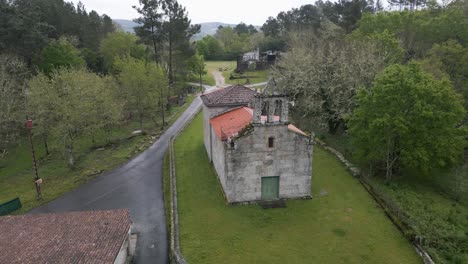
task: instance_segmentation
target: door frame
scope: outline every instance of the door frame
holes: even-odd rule
[[[267,201],[272,200],[276,200],[280,199],[280,176],[263,176],[265,177],[261,177],[261,200]],[[275,178],[277,179],[277,188],[275,198],[270,199],[266,199],[264,198],[263,185],[263,180],[268,178],[270,179]]]

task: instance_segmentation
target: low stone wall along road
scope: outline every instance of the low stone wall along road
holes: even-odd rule
[[[35,209],[29,212],[33,214],[97,210],[107,210],[123,208],[129,208],[133,225],[133,231],[138,234],[138,239],[135,258],[135,263],[168,263],[168,234],[166,226],[162,182],[162,172],[164,156],[168,148],[168,143],[171,137],[177,133],[197,110],[201,105],[201,100],[198,96],[180,117],[151,147],[127,163],[111,171],[106,173],[53,201],[41,207]],[[208,92],[214,87],[206,87]]]

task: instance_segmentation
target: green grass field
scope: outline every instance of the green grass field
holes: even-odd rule
[[[175,148],[180,224],[180,240],[182,252],[189,263],[382,263],[422,263],[410,244],[390,221],[356,179],[349,175],[338,161],[326,152],[316,147],[314,151],[313,184],[312,190],[315,198],[311,200],[287,201],[287,208],[265,210],[256,205],[244,206],[226,206],[222,191],[213,167],[209,164],[203,144],[202,123],[202,116],[198,115],[194,121],[181,135],[176,141]],[[318,194],[323,190],[329,194],[322,196]]]
[[[213,71],[219,71],[220,68],[227,70],[220,71],[225,79],[225,84],[246,84],[246,79],[229,80],[231,74],[236,68],[236,61],[207,61],[206,64],[207,74],[203,76],[202,80],[204,84],[215,85],[215,81],[212,75]],[[256,77],[249,80],[251,84],[265,82],[268,80],[270,72],[268,69],[263,71],[247,72],[243,75],[255,76]]]
[[[46,157],[42,141],[35,139],[36,157],[40,159],[39,174],[43,181],[42,187],[43,199],[39,201],[36,200],[31,165],[31,158],[30,147],[26,139],[19,146],[12,150],[6,158],[0,161],[0,204],[19,196],[24,207],[13,214],[23,213],[54,199],[88,181],[97,176],[96,172],[105,171],[112,169],[128,160],[128,158],[145,149],[149,141],[148,136],[137,137],[127,140],[126,138],[132,131],[140,129],[138,122],[134,122],[113,131],[110,139],[116,143],[100,151],[93,150],[93,145],[90,137],[84,137],[77,142],[75,152],[77,163],[74,169],[70,169],[67,165],[60,148],[54,140],[50,141],[51,154]],[[170,118],[169,123],[173,123],[194,98],[190,96],[183,107],[173,107],[168,115]],[[144,125],[145,130],[149,132],[160,130],[149,120]],[[97,134],[96,138],[97,144],[104,144],[104,135]]]
[[[383,176],[371,178],[374,188],[389,198],[403,211],[410,217],[411,227],[418,236],[426,238],[426,243],[422,242],[424,247],[436,263],[468,263],[468,198],[467,187],[468,182],[467,173],[459,179],[455,178],[452,170],[433,171],[429,174],[408,170],[403,170],[401,175],[389,182],[385,182]],[[352,159],[353,147],[348,136],[342,135],[332,135],[324,134],[322,139],[345,155],[348,159]],[[460,193],[458,200],[454,198],[454,191],[456,187],[456,193]],[[465,169],[460,166],[460,170]]]

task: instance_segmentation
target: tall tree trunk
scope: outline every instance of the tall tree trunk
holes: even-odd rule
[[[173,73],[173,46],[172,33],[170,30],[169,35],[169,55],[168,70],[169,85],[173,84],[174,80]]]
[[[390,181],[392,179],[393,171],[393,163],[392,158],[393,160],[392,154],[391,139],[387,140],[387,144],[386,163],[386,177],[385,175],[386,181]]]
[[[139,120],[140,130],[143,130],[143,114],[141,111],[139,115]]]
[[[204,89],[203,88],[202,78],[202,74],[200,72],[199,78],[200,84],[200,88],[203,94]]]
[[[48,146],[48,139],[47,135],[44,135],[43,138],[44,145],[45,151],[47,156],[50,154]]]
[[[158,53],[158,48],[157,41],[154,35],[155,30],[154,27],[151,27],[152,38],[152,42],[154,51],[154,59],[156,64],[159,64]]]
[[[71,142],[70,144],[68,144],[66,148],[67,150],[68,160],[68,164],[70,168],[74,167],[75,163],[73,152],[73,146]]]
[[[165,126],[165,108],[162,101],[163,95],[162,96],[163,90],[162,86],[161,89],[161,94],[159,98],[159,102],[161,109],[162,125],[161,130],[163,130]]]

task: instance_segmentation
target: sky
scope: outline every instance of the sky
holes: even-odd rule
[[[262,25],[267,19],[270,16],[276,17],[279,12],[289,10],[294,7],[300,7],[301,5],[308,4],[315,2],[314,0],[178,0],[184,6],[185,6],[193,23],[214,22],[221,22],[235,24],[242,22],[255,25]],[[115,19],[132,19],[138,16],[137,12],[131,7],[138,4],[138,0],[80,0],[85,5],[87,11],[95,10],[100,14],[106,14]],[[79,0],[72,0],[76,4]]]

